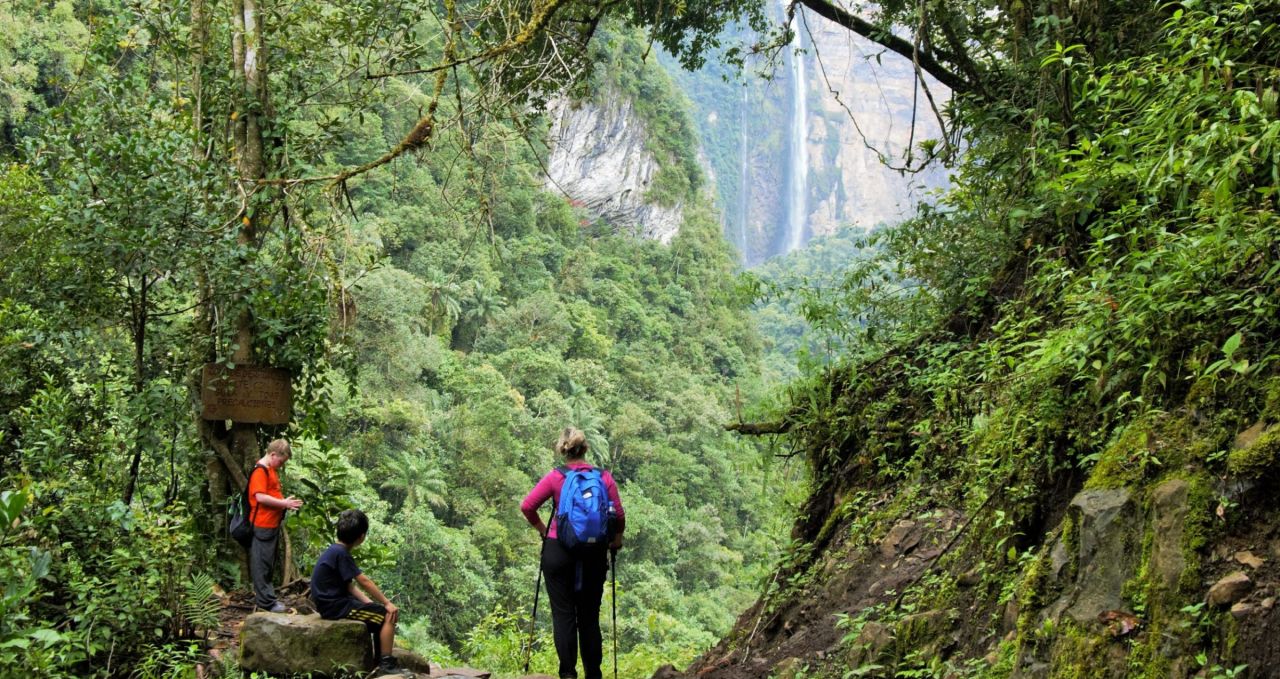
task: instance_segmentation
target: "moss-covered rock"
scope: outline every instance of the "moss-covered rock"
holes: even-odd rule
[[[1246,437],[1243,447],[1236,448],[1228,455],[1228,469],[1232,474],[1249,478],[1258,478],[1276,469],[1280,456],[1280,427],[1272,426],[1266,428],[1255,436]]]
[[[240,665],[244,670],[281,675],[347,676],[363,672],[373,666],[372,639],[363,623],[349,620],[324,621],[317,615],[305,616],[262,612],[247,616],[241,631],[241,654]]]
[[[1049,608],[1051,616],[1066,615],[1082,626],[1093,623],[1101,612],[1127,608],[1122,595],[1126,581],[1132,576],[1138,564],[1136,545],[1141,532],[1139,515],[1131,492],[1126,489],[1094,489],[1081,492],[1071,501],[1068,518],[1078,526],[1079,536],[1075,553],[1066,557],[1078,565],[1063,594]]]
[[[1186,521],[1189,508],[1190,483],[1184,479],[1176,478],[1163,482],[1152,491],[1152,545],[1148,572],[1152,582],[1165,591],[1176,590],[1187,562],[1183,546]]]

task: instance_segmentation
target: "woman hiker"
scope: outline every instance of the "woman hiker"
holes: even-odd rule
[[[599,614],[608,567],[607,550],[617,551],[623,543],[624,514],[616,484],[610,472],[597,470],[585,459],[589,446],[582,431],[570,427],[563,431],[554,448],[563,460],[562,466],[547,473],[530,491],[521,504],[521,512],[543,538],[541,568],[546,580],[552,612],[554,642],[559,662],[558,676],[562,679],[577,679],[577,656],[580,649],[586,679],[602,679],[601,665],[603,653]],[[566,481],[572,473],[574,486],[588,489],[578,494],[590,500],[592,485],[602,483],[610,502],[606,536],[598,542],[587,541],[568,548],[559,538],[556,520],[547,527],[537,511],[549,499],[559,504]]]

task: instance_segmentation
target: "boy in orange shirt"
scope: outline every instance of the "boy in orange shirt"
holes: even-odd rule
[[[283,612],[286,608],[277,601],[272,582],[274,563],[281,524],[286,510],[298,510],[304,502],[292,496],[283,497],[278,472],[291,458],[291,446],[286,439],[277,439],[270,443],[263,457],[258,460],[250,474],[249,487],[250,515],[254,536],[250,549],[250,569],[257,607],[273,612]]]

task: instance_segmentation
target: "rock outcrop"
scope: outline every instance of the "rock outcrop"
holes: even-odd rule
[[[551,149],[547,163],[546,188],[585,208],[592,217],[603,220],[617,230],[666,243],[676,235],[683,219],[683,203],[661,206],[648,194],[661,165],[646,145],[648,132],[629,99],[621,96],[605,96],[606,103],[571,102],[563,98],[552,102],[547,114],[551,121],[550,143]]]
[[[1150,565],[1153,575],[1166,592],[1176,591],[1186,566],[1186,558],[1183,550],[1185,526],[1189,510],[1188,503],[1190,485],[1184,479],[1172,479],[1156,487],[1152,495],[1154,535]]]
[[[374,666],[372,642],[364,624],[356,621],[326,621],[315,615],[294,615],[261,612],[247,616],[241,631],[240,666],[243,670],[285,675],[312,673],[319,676],[331,676],[364,671]]]
[[[1053,572],[1065,589],[1062,595],[1047,611],[1052,618],[1065,614],[1083,626],[1095,621],[1106,611],[1124,610],[1127,606],[1122,595],[1125,582],[1133,575],[1140,553],[1137,549],[1141,528],[1135,504],[1128,489],[1084,490],[1072,500],[1067,511],[1071,529],[1066,538],[1059,540],[1051,555]]]

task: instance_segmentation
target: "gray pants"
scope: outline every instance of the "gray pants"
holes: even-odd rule
[[[255,597],[255,603],[259,608],[268,609],[275,604],[277,600],[272,582],[274,565],[280,528],[254,528],[254,539],[250,549],[250,568]]]

